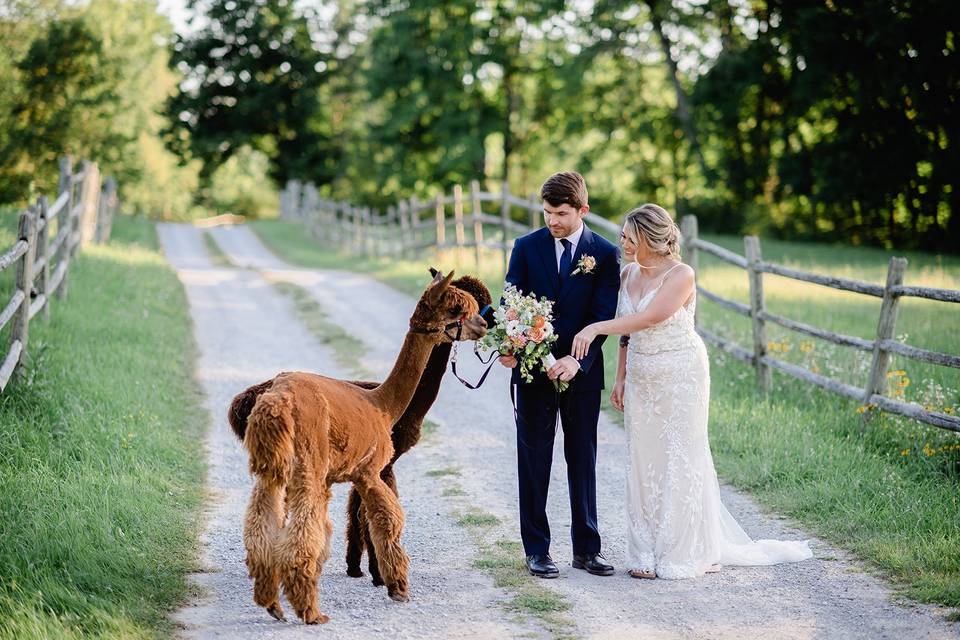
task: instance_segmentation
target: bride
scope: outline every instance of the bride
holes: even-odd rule
[[[628,569],[632,578],[692,578],[719,569],[721,565],[765,565],[804,560],[813,556],[807,542],[764,540],[752,541],[723,506],[708,441],[709,363],[706,348],[694,328],[695,278],[693,269],[680,261],[680,232],[670,215],[658,205],[647,204],[628,212],[620,240],[626,255],[635,257],[622,271],[617,318],[588,325],[574,338],[572,356],[581,358],[597,335],[629,335],[628,347],[620,349],[616,383],[611,400],[625,415],[627,453]]]

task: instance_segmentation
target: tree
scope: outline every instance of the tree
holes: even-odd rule
[[[178,36],[173,48],[172,65],[184,75],[180,92],[169,101],[167,111],[172,121],[170,144],[183,158],[196,157],[202,162],[202,174],[206,179],[219,166],[245,145],[265,153],[270,160],[272,178],[281,183],[293,178],[324,178],[311,172],[314,166],[329,166],[330,142],[311,127],[319,108],[318,93],[324,82],[326,61],[312,41],[307,14],[297,14],[289,0],[213,0],[207,7],[205,28],[186,36]],[[195,10],[201,6],[201,0],[191,0],[190,7]]]
[[[56,184],[53,178],[57,156],[68,153],[95,158],[104,147],[122,142],[109,128],[109,107],[117,102],[117,95],[112,91],[118,70],[104,58],[102,42],[82,18],[68,18],[51,21],[44,33],[34,40],[24,56],[16,65],[20,85],[11,109],[10,128],[0,158],[0,173],[3,177],[0,201],[22,201],[29,193],[30,184],[36,181],[46,185]]]

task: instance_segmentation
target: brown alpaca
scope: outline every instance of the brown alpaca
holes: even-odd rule
[[[394,450],[393,458],[381,473],[381,478],[398,495],[393,465],[399,457],[418,443],[424,418],[436,399],[453,344],[445,342],[434,346],[414,394],[407,408],[394,425],[390,435]],[[360,564],[364,550],[368,551],[368,566],[374,585],[383,586],[359,491],[351,486],[348,507],[346,563],[348,576],[359,577],[363,575]],[[229,414],[231,424],[242,441],[248,415],[258,396],[271,387],[273,381],[270,380],[250,387],[234,399]],[[471,295],[481,309],[491,303],[490,293],[483,283],[470,276],[464,276],[453,281],[451,285]],[[370,381],[353,381],[352,384],[368,389],[376,388],[381,383]],[[436,276],[436,270],[431,269],[432,275]]]
[[[477,302],[465,292],[450,286],[453,273],[444,278],[439,273],[418,302],[400,352],[388,378],[375,389],[364,389],[348,382],[302,372],[282,373],[275,377],[254,401],[242,438],[250,457],[250,469],[256,478],[244,525],[244,541],[250,575],[254,580],[254,601],[279,620],[284,616],[279,600],[279,583],[298,616],[309,624],[330,620],[319,609],[317,583],[328,554],[332,528],[328,512],[331,484],[351,481],[364,501],[373,545],[390,598],[400,601],[408,601],[407,578],[409,559],[400,544],[404,516],[398,498],[379,474],[393,457],[392,426],[408,407],[434,345],[454,339],[448,332],[455,326],[460,340],[480,339],[485,333],[485,323],[479,316]]]

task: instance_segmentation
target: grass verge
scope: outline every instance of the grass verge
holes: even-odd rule
[[[750,491],[763,505],[793,519],[818,536],[861,557],[908,596],[922,601],[960,608],[960,503],[960,439],[957,434],[886,414],[877,415],[864,430],[857,404],[775,372],[775,388],[768,397],[758,392],[753,369],[711,349],[712,386],[710,434],[718,473],[733,485]],[[346,269],[366,273],[415,296],[426,283],[420,273],[427,263],[448,269],[458,265],[456,251],[430,253],[417,260],[381,259],[349,256],[322,249],[295,224],[278,221],[259,221],[250,225],[267,245],[293,263],[306,267]],[[880,302],[770,275],[763,283],[770,311],[838,332],[873,339]],[[889,251],[763,240],[764,258],[798,268],[883,283]],[[851,383],[863,385],[866,361],[860,354],[814,340],[802,340],[769,324],[770,349],[776,356]],[[894,358],[891,386],[893,395],[948,412],[960,410],[960,371]],[[960,354],[960,322],[955,305],[908,299],[901,307],[900,334],[909,334],[910,345]],[[906,284],[960,289],[960,258],[910,252]],[[745,273],[701,254],[699,283],[723,296],[747,302],[748,286]],[[749,322],[705,300],[699,304],[702,325],[747,347],[751,344]],[[486,280],[494,296],[503,276],[502,261],[495,252],[478,269],[471,259],[463,266]],[[606,341],[607,380],[612,382],[616,363],[614,340]],[[707,238],[742,254],[742,239],[729,237]],[[609,415],[622,425],[622,417],[603,399]]]
[[[467,494],[455,479],[460,473],[438,473],[428,472],[426,476],[441,478],[443,483],[442,496],[453,499],[454,516],[458,525],[468,532],[478,548],[478,554],[473,563],[474,567],[490,575],[496,587],[510,593],[510,598],[504,605],[508,611],[518,614],[535,617],[555,639],[575,639],[573,622],[566,613],[571,607],[563,596],[546,587],[537,579],[529,576],[523,561],[523,551],[520,543],[504,538],[493,538],[495,531],[501,523],[499,518],[475,506],[464,506]]]
[[[207,421],[193,374],[195,350],[184,291],[159,251],[153,225],[145,220],[118,216],[108,245],[88,247],[71,266],[69,297],[53,301],[50,323],[36,319],[30,326],[29,360],[24,378],[10,385],[0,400],[0,638],[150,638],[172,634],[174,626],[167,616],[191,594],[184,574],[195,569],[203,473],[202,447],[197,446]]]
[[[319,342],[332,350],[336,362],[353,376],[369,379],[374,375],[363,367],[359,360],[367,350],[364,343],[348,333],[338,325],[331,322],[321,306],[305,287],[292,283],[277,281],[272,283],[276,290],[291,299],[298,319]]]

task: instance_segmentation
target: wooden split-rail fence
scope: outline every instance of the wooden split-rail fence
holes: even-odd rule
[[[20,214],[17,239],[14,245],[0,256],[0,271],[15,267],[14,290],[0,312],[0,330],[12,321],[7,350],[0,364],[0,393],[15,374],[20,372],[26,357],[30,322],[39,312],[48,320],[51,300],[67,296],[70,264],[80,247],[89,242],[102,243],[109,238],[114,214],[118,204],[116,183],[111,177],[101,182],[98,166],[94,163],[83,160],[76,171],[69,157],[60,158],[60,175],[57,197],[51,205],[46,196],[41,196]]]
[[[756,236],[744,236],[744,256],[699,238],[696,216],[685,216],[681,222],[685,261],[698,270],[698,252],[705,252],[747,271],[751,304],[728,300],[698,285],[698,294],[728,310],[750,318],[752,329],[752,347],[743,347],[703,327],[697,316],[697,330],[705,341],[755,368],[759,386],[765,393],[771,390],[773,369],[857,401],[867,408],[866,417],[874,410],[882,410],[960,433],[960,418],[885,396],[891,354],[960,369],[960,356],[921,349],[894,340],[900,298],[908,296],[954,303],[960,302],[960,291],[903,285],[907,259],[892,257],[885,286],[798,270],[762,260],[760,241]],[[414,256],[427,249],[474,248],[479,266],[483,248],[502,251],[505,265],[515,237],[539,227],[543,209],[536,193],[526,199],[512,195],[505,184],[499,194],[482,191],[475,180],[466,194],[461,186],[455,186],[451,195],[440,195],[430,201],[402,200],[382,214],[369,208],[320,198],[313,184],[290,181],[281,194],[280,213],[284,219],[302,222],[314,238],[326,245],[369,256]],[[772,274],[832,288],[882,298],[876,338],[872,340],[839,334],[766,311],[763,289],[763,274]],[[819,339],[873,354],[866,388],[860,388],[813,372],[768,354],[766,328],[768,322]],[[621,226],[590,212],[586,219],[591,228],[615,242],[619,237]],[[499,215],[483,212],[483,203],[495,203]],[[528,222],[518,222],[513,214],[516,207],[521,210],[520,218]]]
[[[769,391],[772,383],[772,368],[840,395],[857,400],[868,409],[865,416],[877,409],[955,431],[960,431],[960,417],[926,409],[917,404],[896,400],[886,395],[887,376],[891,353],[936,365],[960,368],[960,356],[927,350],[901,343],[895,339],[899,302],[902,297],[915,297],[960,304],[960,290],[903,285],[907,259],[893,256],[889,262],[886,282],[883,286],[857,280],[811,273],[762,260],[760,241],[756,236],[744,236],[744,256],[699,238],[696,216],[685,216],[681,224],[686,260],[696,271],[699,251],[713,255],[723,261],[746,270],[749,284],[750,305],[724,298],[698,285],[698,295],[752,320],[752,347],[743,347],[702,327],[697,319],[698,331],[706,342],[755,367],[758,383],[763,391]],[[771,274],[840,290],[881,298],[882,302],[875,339],[871,340],[836,333],[766,311],[763,286],[763,274]],[[873,354],[866,387],[860,388],[819,374],[769,355],[767,349],[766,325],[769,322],[802,334]]]

